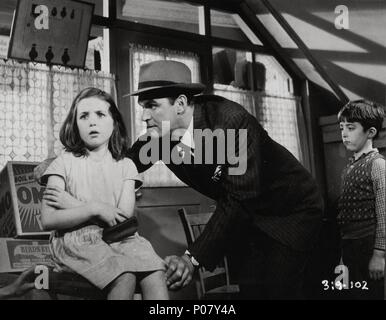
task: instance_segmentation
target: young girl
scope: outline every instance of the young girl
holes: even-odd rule
[[[60,131],[60,139],[66,151],[52,162],[42,178],[42,183],[47,182],[47,187],[42,203],[42,225],[47,230],[56,230],[52,235],[50,241],[51,252],[58,269],[75,272],[83,276],[96,286],[107,291],[107,299],[132,299],[136,285],[136,279],[141,284],[143,299],[168,299],[168,293],[165,281],[165,265],[163,260],[157,255],[148,241],[136,234],[120,242],[108,244],[102,240],[103,227],[114,225],[133,215],[135,200],[134,186],[138,173],[134,163],[129,159],[124,157],[128,150],[127,134],[122,118],[112,97],[105,92],[95,88],[88,88],[81,91],[74,100]]]

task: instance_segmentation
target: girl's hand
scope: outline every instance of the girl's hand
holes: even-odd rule
[[[384,255],[384,251],[374,249],[372,258],[370,259],[369,266],[369,275],[371,279],[376,280],[382,279],[384,276],[385,260]]]
[[[48,205],[57,209],[68,209],[76,207],[82,205],[83,203],[72,196],[67,192],[62,189],[55,186],[48,186],[45,190],[43,194],[43,199],[45,199],[46,200]]]
[[[23,295],[30,290],[35,288],[35,266],[32,266],[22,272],[14,282],[6,287],[1,289],[7,292],[10,298],[22,296]]]
[[[94,212],[97,218],[104,222],[109,226],[113,226],[127,219],[127,217],[123,211],[123,210],[107,204],[99,202],[92,204],[92,209]]]

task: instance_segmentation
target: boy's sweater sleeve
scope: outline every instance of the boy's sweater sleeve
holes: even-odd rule
[[[373,162],[372,168],[371,175],[373,182],[373,186],[375,197],[375,201],[376,221],[377,219],[376,227],[376,231],[374,248],[380,250],[385,250],[385,246],[386,240],[385,241],[386,233],[385,227],[386,211],[386,204],[385,206],[386,198],[386,172],[385,159],[379,158]]]

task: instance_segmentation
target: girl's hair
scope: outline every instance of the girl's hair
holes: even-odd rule
[[[66,151],[71,152],[78,157],[88,155],[88,150],[80,136],[77,124],[77,107],[80,101],[86,98],[96,97],[108,103],[109,105],[109,112],[114,122],[114,128],[108,144],[108,148],[111,153],[113,158],[117,161],[123,159],[128,152],[129,148],[129,142],[126,129],[121,115],[111,95],[97,88],[91,87],[84,89],[75,97],[68,114],[60,130],[60,141],[64,146]]]
[[[366,131],[373,126],[377,131],[375,138],[377,137],[382,127],[384,116],[384,107],[376,102],[369,101],[364,99],[359,99],[361,100],[350,101],[339,111],[338,116],[338,121],[359,122],[363,127],[364,131]]]

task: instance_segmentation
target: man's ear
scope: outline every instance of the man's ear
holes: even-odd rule
[[[368,138],[372,139],[376,136],[377,132],[378,131],[374,128],[376,127],[371,127],[367,130],[368,134]]]
[[[183,114],[185,111],[185,109],[188,105],[188,100],[186,96],[187,95],[182,94],[178,96],[175,102],[175,104],[177,107],[177,113],[179,114]]]

